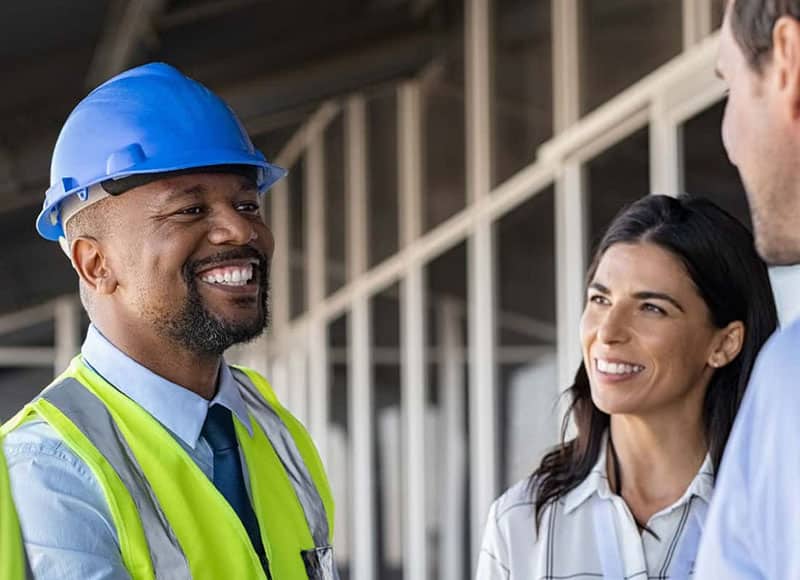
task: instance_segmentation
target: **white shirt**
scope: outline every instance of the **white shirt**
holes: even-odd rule
[[[591,472],[579,486],[543,510],[540,530],[537,535],[534,507],[527,479],[513,486],[491,506],[477,568],[477,580],[596,580],[604,578],[603,552],[608,553],[626,580],[664,580],[690,576],[699,537],[692,537],[699,533],[713,486],[712,462],[708,456],[683,496],[672,505],[653,515],[646,525],[658,538],[647,532],[640,533],[629,509],[621,497],[611,493],[606,472],[606,444]],[[605,513],[612,523],[616,533],[616,542],[613,531],[599,536],[595,532],[599,513]],[[688,572],[679,572],[682,559]]]

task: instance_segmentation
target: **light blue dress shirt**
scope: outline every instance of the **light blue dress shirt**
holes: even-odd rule
[[[129,578],[121,558],[116,530],[101,488],[86,464],[64,443],[53,429],[41,420],[33,420],[21,426],[6,437],[4,442],[13,494],[18,511],[26,549],[36,578],[50,580],[100,580]],[[251,428],[246,407],[230,369],[223,361],[220,368],[217,393],[211,402],[190,391],[155,374],[127,356],[107,340],[95,327],[91,325],[82,348],[83,360],[110,383],[146,410],[170,432],[209,479],[213,481],[213,451],[200,435],[210,405],[219,404],[231,410],[246,427]],[[247,476],[246,465],[242,462],[246,482]]]
[[[704,580],[727,580],[760,579],[779,580],[800,579],[800,440],[800,321],[773,335],[760,353],[724,455],[701,542],[695,577]]]

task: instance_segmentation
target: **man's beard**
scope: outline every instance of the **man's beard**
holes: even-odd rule
[[[201,355],[222,355],[230,346],[252,340],[262,334],[269,324],[269,272],[270,262],[265,255],[249,247],[220,254],[204,260],[187,262],[182,270],[187,287],[187,296],[184,306],[171,320],[165,321],[164,329],[170,337],[191,352]],[[259,281],[259,292],[255,299],[258,303],[258,313],[249,319],[234,322],[217,317],[207,309],[200,294],[196,274],[199,269],[217,262],[251,258],[258,259],[259,263],[253,275]],[[243,297],[239,299],[244,307],[255,300],[251,297]]]

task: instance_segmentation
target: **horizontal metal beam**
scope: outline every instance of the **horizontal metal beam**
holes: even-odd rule
[[[0,316],[0,335],[2,335],[27,328],[53,319],[55,315],[55,310],[57,301],[52,301],[46,303]]]
[[[539,359],[545,356],[552,356],[555,349],[555,344],[548,346],[516,346],[498,347],[496,358],[498,364],[507,365],[522,365],[533,364]],[[403,352],[400,347],[395,348],[389,347],[372,347],[372,365],[399,366],[402,362]],[[330,348],[328,355],[330,364],[347,364],[349,353],[348,348]],[[443,357],[439,349],[431,348],[425,350],[425,360],[430,364],[443,365],[450,362],[449,358]],[[468,360],[468,349],[460,347],[450,351],[455,360],[465,364]]]
[[[700,76],[710,73],[709,67],[715,62],[718,49],[719,33],[715,33],[698,44],[649,74],[591,113],[538,148],[538,159],[561,161],[619,124],[620,120],[637,115],[648,108],[652,101],[690,75],[694,71]]]
[[[92,88],[125,69],[131,63],[139,42],[148,35],[154,36],[154,20],[164,10],[165,0],[128,0],[123,2],[115,2],[109,11],[109,17],[103,27],[103,35],[97,45],[87,76],[86,83],[87,87]]]
[[[187,25],[198,21],[210,19],[232,12],[259,4],[263,4],[264,0],[212,0],[201,3],[194,4],[187,8],[169,12],[160,17],[157,24],[159,31],[164,31],[168,29]]]
[[[258,77],[253,80],[218,90],[219,95],[239,114],[246,127],[251,119],[263,116],[363,90],[369,87],[412,76],[433,58],[438,35],[429,34],[411,34],[386,41],[382,44],[364,47],[358,52],[339,53],[333,57],[306,64],[301,68]],[[204,74],[197,74],[198,78],[204,78]]]
[[[0,367],[11,367],[15,368],[26,367],[53,367],[56,355],[56,349],[49,347],[0,347]]]

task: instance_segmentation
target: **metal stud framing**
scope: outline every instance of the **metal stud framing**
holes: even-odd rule
[[[568,386],[581,355],[577,335],[583,296],[586,224],[583,175],[585,162],[639,128],[650,125],[652,190],[667,193],[678,192],[682,187],[680,127],[684,120],[719,99],[723,92],[716,80],[702,81],[713,67],[717,48],[717,36],[710,36],[710,0],[684,0],[684,43],[688,50],[585,117],[580,117],[580,0],[552,0],[554,115],[555,136],[538,151],[537,161],[491,190],[492,77],[491,0],[465,0],[465,47],[467,207],[428,233],[422,229],[423,118],[421,80],[405,80],[398,88],[398,173],[400,250],[373,269],[368,267],[368,136],[364,99],[360,94],[323,104],[288,142],[275,161],[289,167],[306,154],[307,313],[289,320],[289,190],[286,181],[278,183],[269,194],[276,251],[272,265],[273,333],[261,348],[269,347],[271,378],[278,393],[302,419],[307,420],[324,456],[328,460],[329,366],[328,323],[348,312],[349,446],[352,485],[348,491],[353,580],[373,580],[376,576],[376,537],[373,449],[375,436],[371,368],[376,355],[372,348],[370,299],[391,284],[400,283],[403,464],[403,567],[406,580],[455,579],[468,576],[455,536],[445,531],[459,515],[457,497],[443,506],[445,532],[438,555],[443,561],[432,564],[427,530],[425,452],[436,433],[426,432],[427,361],[436,354],[444,391],[445,445],[454,450],[448,469],[458,470],[458,432],[452,427],[469,402],[469,440],[462,450],[470,453],[470,533],[472,554],[476,554],[488,505],[498,493],[497,469],[502,451],[497,444],[495,371],[498,361],[528,356],[528,350],[496,352],[495,331],[504,320],[495,303],[495,221],[528,199],[555,183],[558,368],[558,385]],[[347,188],[347,285],[325,297],[325,169],[324,130],[337,114],[344,114]],[[424,268],[433,258],[465,240],[468,248],[468,304],[445,304],[438,316],[444,342],[439,353],[426,352],[426,304]],[[78,348],[75,298],[21,315],[0,316],[0,334],[53,317],[58,318],[54,349],[0,351],[0,366],[62,364]],[[467,312],[469,321],[465,346],[457,318]],[[465,399],[463,353],[468,352],[469,385]]]

